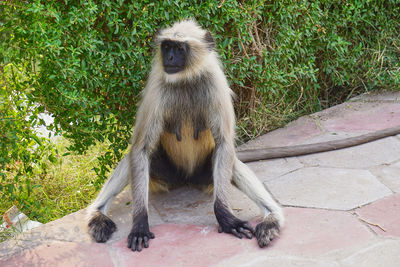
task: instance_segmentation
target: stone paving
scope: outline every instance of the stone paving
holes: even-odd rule
[[[0,266],[375,266],[400,266],[400,136],[393,136],[358,146],[340,150],[296,157],[261,161],[247,164],[255,171],[259,178],[284,208],[286,223],[279,238],[266,248],[260,249],[255,240],[239,239],[227,234],[218,234],[212,207],[212,197],[196,189],[182,188],[164,194],[150,195],[150,225],[157,238],[150,241],[150,248],[138,253],[131,252],[126,246],[126,239],[131,226],[131,212],[129,192],[125,191],[118,196],[111,209],[111,216],[118,226],[118,230],[106,244],[95,244],[86,233],[85,209],[74,213],[23,234],[14,239],[0,244]],[[400,125],[400,93],[380,93],[364,95],[337,106],[299,119],[282,128],[269,133],[240,147],[239,149],[304,144],[349,137]],[[235,188],[231,188],[232,206],[236,215],[250,221],[254,225],[260,220],[257,207]]]

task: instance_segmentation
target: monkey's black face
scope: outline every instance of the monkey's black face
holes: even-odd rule
[[[183,42],[179,42],[175,41],[166,40],[161,43],[161,49],[162,55],[163,65],[165,72],[169,74],[173,74],[184,70],[186,63],[187,58],[189,51],[189,45]]]

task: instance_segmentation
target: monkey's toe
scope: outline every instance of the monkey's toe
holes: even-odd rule
[[[221,233],[221,232],[230,233],[237,237],[241,239],[242,238],[242,234],[246,236],[249,239],[251,239],[253,235],[254,231],[254,229],[250,226],[248,222],[238,220],[238,221],[234,223],[231,225],[223,225],[225,226],[220,225],[218,229],[218,232]]]
[[[115,224],[110,218],[98,211],[90,220],[88,224],[89,228],[89,233],[93,238],[96,242],[103,243],[107,241],[111,236],[113,232],[115,232],[117,228]]]
[[[128,248],[131,248],[132,251],[136,251],[140,252],[144,246],[144,248],[148,248],[149,246],[149,242],[148,244],[149,239],[154,239],[155,237],[153,233],[148,231],[146,232],[137,232],[133,231],[129,234],[128,239]]]
[[[257,225],[255,231],[255,235],[257,239],[258,243],[261,248],[267,246],[272,240],[278,236],[279,236],[280,227],[278,222],[277,219],[270,215],[262,222]]]

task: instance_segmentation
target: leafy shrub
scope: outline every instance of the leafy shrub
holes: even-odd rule
[[[322,1],[212,1],[143,1],[103,0],[26,1],[17,0],[0,2],[0,65],[5,66],[11,64],[19,70],[24,79],[24,97],[37,108],[51,113],[55,119],[51,129],[73,140],[69,150],[82,152],[97,142],[108,141],[111,145],[99,158],[100,162],[96,171],[99,178],[93,183],[99,188],[108,169],[121,158],[123,152],[127,147],[135,117],[136,106],[149,71],[152,52],[152,39],[157,29],[178,20],[191,17],[213,33],[231,86],[238,95],[235,104],[238,120],[238,138],[244,141],[277,127],[301,115],[319,110],[347,99],[352,95],[378,88],[391,89],[399,88],[400,80],[400,2],[395,0],[381,1],[376,0]],[[21,90],[13,81],[7,81],[16,95],[20,94]],[[11,156],[11,160],[25,160],[19,156]],[[2,154],[9,149],[4,145]]]
[[[15,203],[25,211],[30,211],[30,216],[35,216],[39,215],[36,211],[43,210],[38,199],[32,197],[32,191],[36,189],[36,184],[32,183],[35,175],[35,169],[42,170],[46,170],[47,166],[41,159],[47,159],[50,164],[56,162],[55,152],[48,139],[42,137],[37,134],[34,129],[40,125],[44,124],[44,121],[38,117],[39,112],[43,112],[44,108],[31,101],[30,96],[30,89],[26,80],[22,75],[20,70],[10,64],[0,69],[0,169],[0,197],[1,201],[0,210],[1,214]]]

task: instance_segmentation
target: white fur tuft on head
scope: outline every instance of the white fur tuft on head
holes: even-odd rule
[[[172,74],[169,74],[163,71],[163,76],[166,82],[175,82],[184,79],[191,79],[195,76],[200,74],[205,70],[210,70],[211,66],[220,67],[218,57],[213,48],[213,41],[211,35],[206,30],[202,29],[196,21],[192,19],[186,20],[174,23],[171,27],[161,30],[155,40],[157,50],[153,68],[158,70],[162,70],[162,58],[160,46],[164,40],[183,42],[189,45],[190,50],[187,60],[187,64],[184,71]],[[211,36],[212,43],[208,40]]]
[[[174,23],[172,26],[161,31],[157,38],[157,42],[162,42],[163,40],[167,40],[185,42],[197,42],[204,43],[204,37],[206,34],[208,32],[201,28],[195,20],[191,19]]]

